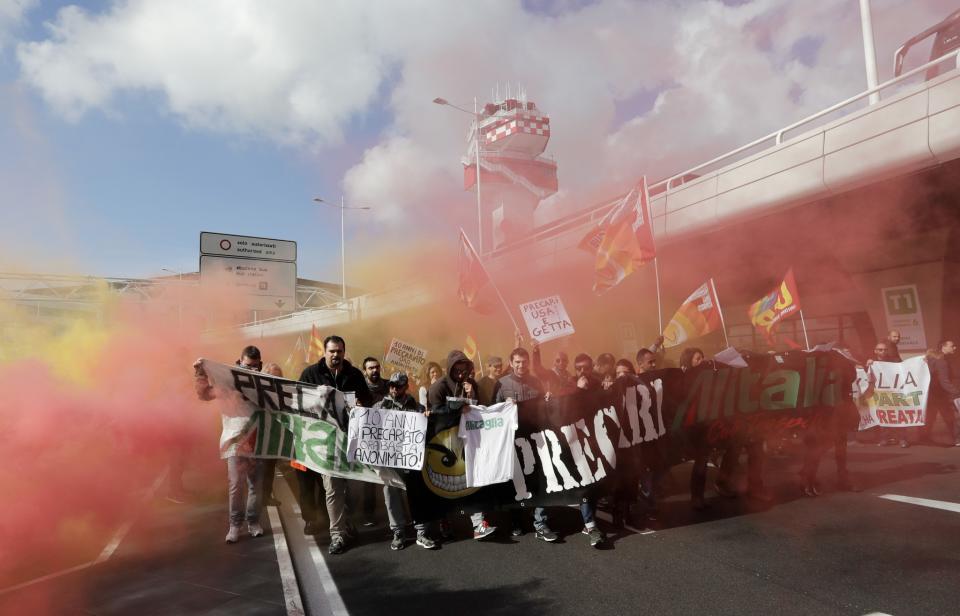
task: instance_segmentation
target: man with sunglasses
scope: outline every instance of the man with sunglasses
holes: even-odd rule
[[[228,473],[228,490],[229,526],[225,541],[229,543],[237,543],[242,524],[246,519],[248,531],[251,537],[260,537],[264,532],[259,522],[262,507],[261,500],[264,466],[262,459],[237,455],[241,443],[235,443],[227,446],[224,440],[237,433],[237,428],[242,428],[249,419],[245,416],[230,416],[222,414],[221,457],[226,460]],[[199,398],[206,401],[215,399],[214,391],[202,366],[199,358],[194,364],[196,392]],[[260,350],[254,346],[246,346],[236,364],[239,368],[260,372],[263,366]],[[244,509],[242,483],[247,483],[246,505]]]

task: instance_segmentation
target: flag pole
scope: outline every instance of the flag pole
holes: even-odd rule
[[[802,308],[799,312],[800,320],[804,335],[806,350],[808,350],[811,348],[810,345],[806,326],[802,310]]]
[[[658,312],[658,334],[662,335],[663,330],[662,313],[661,291],[660,286],[660,282],[658,262],[658,258],[654,257],[655,278],[656,284],[656,292]]]
[[[479,256],[469,239],[464,232],[462,228],[459,229],[462,238],[472,253],[476,257],[477,261],[489,280],[503,307],[507,313],[516,331],[520,329],[514,317],[494,280],[484,266]]]
[[[713,290],[714,297],[716,298],[718,311],[720,318],[726,347],[730,347],[723,315],[722,308],[716,288],[715,283],[713,278],[711,276],[710,283]]]

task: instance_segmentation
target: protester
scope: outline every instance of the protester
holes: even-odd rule
[[[529,353],[521,347],[517,347],[510,353],[510,362],[512,373],[500,378],[497,383],[494,404],[511,400],[517,403],[543,398],[548,401],[551,395],[546,393],[540,380],[531,373],[531,363]],[[547,523],[548,517],[544,507],[536,507],[534,511],[534,523],[535,537],[551,543],[558,539],[558,535],[551,530]],[[520,519],[519,511],[514,510],[512,536],[519,536],[523,534]]]
[[[424,368],[420,381],[421,385],[418,391],[419,397],[419,402],[422,407],[429,410],[428,403],[428,392],[430,387],[442,378],[444,373],[442,368],[437,362],[428,362]]]
[[[503,374],[503,359],[494,355],[487,358],[486,373],[478,382],[478,402],[480,405],[487,406],[493,403],[497,382]]]
[[[949,436],[954,446],[960,447],[960,425],[957,420],[957,415],[960,411],[960,381],[955,374],[948,359],[956,353],[956,345],[953,340],[946,339],[941,341],[932,353],[927,353],[927,361],[930,369],[931,379],[931,386],[928,398],[928,408],[925,425],[923,429],[923,441],[933,443],[933,429],[937,414],[941,416],[947,427]]]
[[[221,457],[226,460],[228,475],[228,492],[229,526],[225,539],[226,543],[237,543],[242,524],[246,520],[248,533],[253,537],[260,537],[264,532],[260,524],[261,506],[260,498],[261,494],[264,468],[263,459],[238,455],[239,443],[227,444],[226,439],[235,433],[237,424],[244,425],[247,421],[247,416],[222,414]],[[198,397],[202,400],[209,401],[215,399],[215,394],[202,365],[202,360],[198,359],[193,365],[195,372],[195,386]],[[254,346],[247,346],[241,352],[240,359],[235,362],[237,366],[247,370],[260,371],[263,367],[260,350]],[[246,484],[246,501],[244,505],[242,483]]]
[[[374,404],[382,399],[387,393],[387,381],[381,377],[381,365],[378,359],[368,355],[362,362],[364,376]],[[365,528],[375,525],[374,517],[377,501],[377,485],[370,482],[355,482],[347,485],[359,487],[362,515],[362,524]]]
[[[324,356],[317,363],[307,367],[301,375],[299,380],[304,383],[327,386],[345,393],[351,393],[355,396],[358,406],[370,408],[373,403],[372,396],[366,383],[363,373],[344,358],[346,348],[345,341],[340,336],[332,335],[324,339]],[[327,514],[329,519],[330,541],[328,552],[332,555],[344,553],[349,539],[356,536],[356,531],[348,521],[347,500],[347,480],[325,474],[320,474],[325,497]],[[301,484],[301,492],[315,490],[317,472],[308,470],[297,475],[307,485]],[[348,424],[348,409],[336,409],[334,420],[345,432]],[[307,533],[308,526],[304,526]]]
[[[690,454],[695,458],[690,478],[691,507],[696,510],[704,510],[708,507],[704,497],[707,475],[707,465],[710,449],[706,441],[706,436],[703,430],[692,430],[689,436],[690,442]],[[683,350],[680,357],[680,369],[685,373],[701,365],[704,359],[704,354],[702,350],[696,347],[688,347]]]
[[[631,361],[622,357],[621,359],[617,360],[615,367],[615,375],[617,379],[628,375],[632,376],[636,375],[636,371]]]
[[[464,405],[476,401],[478,385],[468,376],[473,369],[473,364],[461,350],[453,350],[447,356],[447,374],[432,384],[428,392],[428,409],[431,414],[444,415],[454,414],[459,416]],[[482,540],[492,536],[496,530],[496,526],[491,526],[482,512],[471,513],[471,521],[474,532],[473,537],[477,540]],[[441,533],[445,535],[449,532],[445,525],[441,523]]]
[[[898,347],[899,343],[901,340],[901,331],[893,329],[888,332],[885,342],[886,344],[887,350],[886,354],[887,358],[885,361],[896,362],[901,362],[902,360]]]
[[[273,488],[275,477],[277,460],[274,458],[263,460],[263,487],[262,492],[264,499],[264,504],[270,506],[280,506],[281,502],[273,495]],[[279,365],[275,363],[268,363],[264,365],[263,372],[272,376],[283,378],[283,372]]]
[[[637,364],[637,373],[641,374],[655,370],[657,367],[657,356],[655,352],[647,348],[643,348],[638,351],[636,358]]]
[[[615,368],[616,360],[613,354],[609,353],[602,353],[597,357],[596,366],[596,371],[602,382],[603,376],[608,375],[615,378]]]
[[[384,485],[384,496],[392,538],[390,546],[391,550],[404,550],[406,539],[406,528],[408,524],[405,507],[406,496],[404,490],[398,487]],[[392,375],[388,381],[388,392],[383,398],[374,404],[373,408],[380,409],[397,410],[420,413],[424,410],[413,397],[407,393],[409,383],[407,375],[401,371]],[[428,524],[415,521],[414,526],[416,533],[416,544],[426,549],[436,549],[439,545],[428,535]]]
[[[894,343],[890,342],[891,337],[899,341],[900,335],[897,330],[891,330],[888,335],[888,339],[879,341],[874,347],[874,357],[866,362],[867,369],[875,361],[895,363],[902,361]],[[898,445],[902,448],[908,448],[910,445],[907,439],[907,432],[908,428],[880,428],[880,439],[879,446]]]
[[[584,526],[581,532],[588,536],[592,547],[598,547],[607,540],[605,534],[597,527],[595,519],[597,499],[596,494],[590,493],[580,502],[580,511]],[[593,370],[593,360],[589,355],[582,353],[576,356],[574,362],[575,368],[576,390],[583,391],[595,391],[601,388],[601,384]]]

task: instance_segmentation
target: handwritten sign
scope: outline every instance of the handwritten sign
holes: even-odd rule
[[[889,427],[912,427],[925,425],[925,416],[931,377],[925,357],[919,356],[899,362],[874,362],[866,370],[858,368],[856,385],[857,391],[862,393],[858,397],[858,409],[860,413],[860,431],[876,426]]]
[[[348,430],[347,461],[358,462],[374,466],[415,470],[420,470],[423,466],[427,425],[427,417],[419,412],[355,407],[350,411]]]
[[[540,343],[570,335],[576,333],[560,297],[556,295],[520,304],[520,309],[531,337]]]
[[[384,359],[385,363],[391,364],[407,372],[417,373],[422,370],[426,362],[427,350],[398,339],[393,337]]]

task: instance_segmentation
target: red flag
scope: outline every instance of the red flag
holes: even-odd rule
[[[479,257],[461,229],[458,262],[458,288],[457,292],[460,299],[467,307],[486,314],[491,309],[491,303],[479,294],[489,284],[490,279]]]
[[[635,270],[655,257],[656,253],[649,208],[646,180],[645,175],[639,184],[624,197],[590,233],[582,239],[579,247],[585,249],[597,243],[596,255],[594,292],[600,294],[617,285]]]
[[[323,339],[320,334],[319,330],[315,324],[312,324],[309,344],[307,348],[306,363],[310,364],[318,361],[324,355]]]
[[[663,333],[664,341],[664,348],[671,348],[679,345],[689,340],[703,336],[722,327],[722,318],[715,290],[711,280],[697,288],[682,304],[666,327]]]
[[[763,333],[769,343],[773,344],[773,330],[780,321],[792,314],[800,310],[799,298],[793,273],[791,267],[786,274],[782,282],[768,294],[750,306],[748,310],[748,316],[756,328]]]

